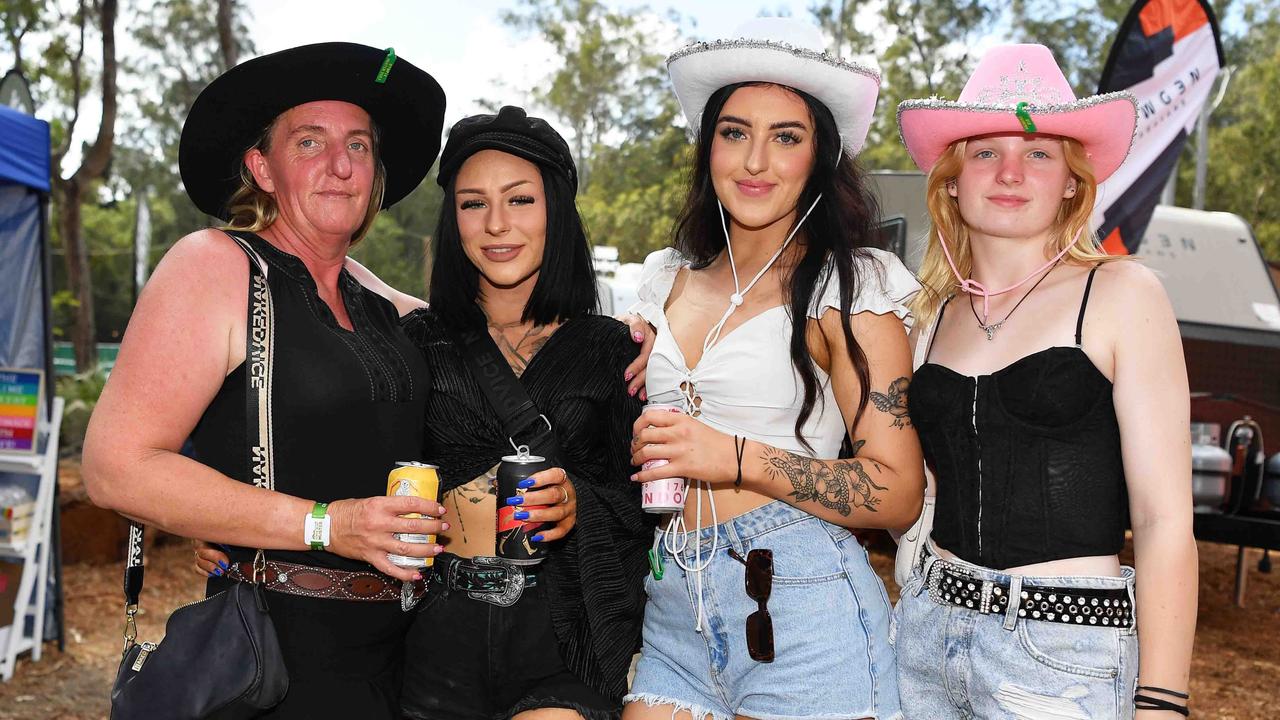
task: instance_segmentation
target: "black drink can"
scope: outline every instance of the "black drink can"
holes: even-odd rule
[[[545,458],[521,452],[515,455],[504,456],[497,471],[498,508],[496,528],[496,555],[514,564],[533,565],[540,563],[546,556],[547,548],[539,543],[530,541],[546,523],[515,520],[514,514],[518,510],[530,510],[541,509],[546,506],[506,505],[506,498],[524,496],[527,490],[518,486],[519,482],[537,472],[551,468],[553,464]]]

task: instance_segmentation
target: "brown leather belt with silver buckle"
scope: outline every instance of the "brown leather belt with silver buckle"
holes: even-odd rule
[[[354,601],[391,601],[402,600],[404,589],[401,581],[376,571],[348,571],[267,560],[259,575],[262,579],[264,588],[277,592],[308,597]],[[242,582],[252,582],[254,577],[254,562],[232,563],[226,574],[227,578]],[[425,592],[425,585],[421,580],[412,584],[411,594],[414,602]]]
[[[1133,626],[1133,611],[1128,590],[1123,588],[1105,589],[1057,587],[1023,584],[1016,609],[1019,618],[1082,626],[1129,628]],[[982,614],[1006,615],[1010,600],[1010,583],[999,583],[974,577],[965,568],[951,564],[944,560],[936,560],[930,569],[927,585],[930,598],[938,604],[963,607]]]

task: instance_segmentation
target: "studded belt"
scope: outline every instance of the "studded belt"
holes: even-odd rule
[[[1111,589],[1072,588],[1023,584],[1016,602],[1018,618],[1071,625],[1128,628],[1133,626],[1133,611],[1128,590],[1123,588]],[[1011,601],[1009,584],[977,578],[965,568],[942,560],[936,560],[931,567],[927,584],[930,598],[941,605],[965,607],[981,614],[1006,615]]]
[[[448,590],[465,592],[469,598],[504,607],[514,605],[521,597],[525,589],[536,586],[538,577],[537,566],[517,565],[499,557],[481,556],[465,558],[448,553],[443,553],[435,559],[435,570],[429,577],[430,584],[445,586]]]
[[[259,572],[264,588],[272,591],[308,597],[354,601],[406,601],[405,595],[415,603],[425,591],[425,583],[418,581],[405,588],[401,581],[376,571],[347,571],[268,560]],[[254,577],[253,562],[232,563],[226,574],[227,578],[242,582],[251,582]]]

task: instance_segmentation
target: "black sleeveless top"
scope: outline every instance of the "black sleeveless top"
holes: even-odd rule
[[[1049,348],[1024,357],[990,374],[972,378],[927,360],[915,373],[909,398],[910,416],[918,431],[925,458],[937,481],[933,540],[962,559],[986,567],[1001,569],[1067,558],[1116,554],[1123,548],[1128,506],[1119,430],[1112,399],[1112,386],[1081,348],[1081,330],[1096,266],[1089,274],[1080,307],[1074,346]]]
[[[267,278],[276,318],[271,399],[276,491],[320,502],[385,495],[387,476],[397,461],[422,459],[425,400],[431,386],[425,360],[400,329],[398,314],[390,302],[363,287],[344,268],[337,283],[355,331],[343,330],[317,292],[315,282],[302,261],[251,233],[239,233],[266,260]],[[246,447],[246,372],[243,363],[228,375],[196,427],[192,437],[197,460],[233,478],[251,483]],[[267,551],[269,559],[350,570],[368,569],[368,564],[320,551]],[[254,550],[232,546],[230,556],[237,561],[252,560]],[[303,520],[297,519],[298,539],[302,538]]]

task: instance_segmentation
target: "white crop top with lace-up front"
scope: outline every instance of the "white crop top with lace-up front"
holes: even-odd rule
[[[789,346],[793,326],[785,305],[776,306],[751,318],[722,336],[703,354],[696,368],[689,369],[667,325],[664,309],[678,271],[689,263],[675,250],[670,247],[647,256],[637,289],[638,301],[629,309],[647,320],[658,332],[647,369],[646,390],[650,402],[676,403],[688,409],[696,405],[701,420],[723,433],[741,435],[787,451],[809,455],[793,433],[803,398],[803,385],[792,365]],[[885,251],[866,249],[867,256],[856,259],[860,289],[852,304],[851,314],[868,311],[878,314],[891,312],[904,321],[910,316],[905,303],[921,286],[897,257]],[[801,432],[812,447],[815,458],[836,458],[847,429],[826,373],[815,367],[821,388],[819,400]],[[838,280],[834,277],[834,266],[829,266],[830,278],[823,293],[812,302],[807,316],[819,319],[827,307],[840,308]]]

